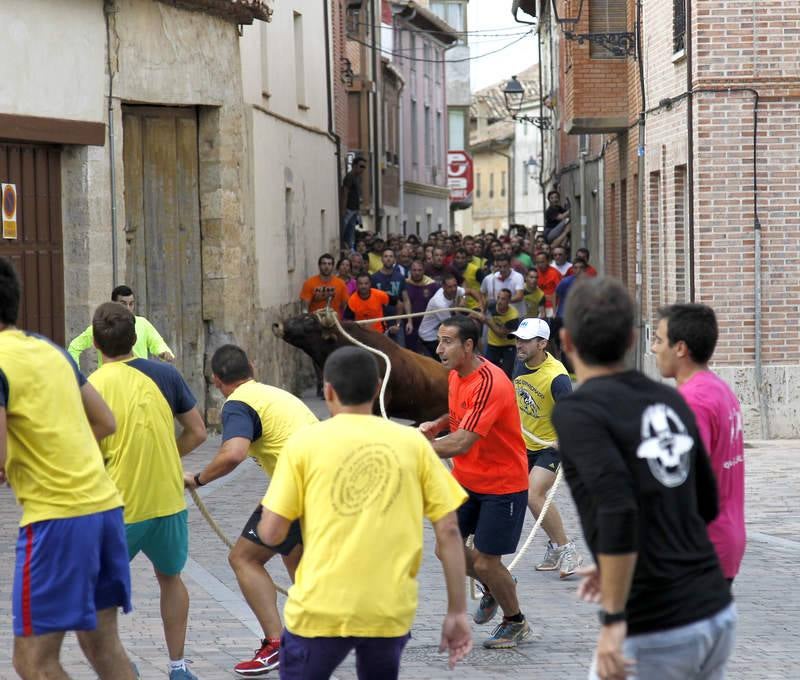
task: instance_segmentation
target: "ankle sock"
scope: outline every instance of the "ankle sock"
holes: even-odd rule
[[[169,671],[171,672],[175,670],[187,670],[186,665],[185,658],[178,660],[169,660]]]
[[[516,614],[511,616],[504,616],[504,620],[516,623],[520,623],[524,621],[524,616],[520,611]]]

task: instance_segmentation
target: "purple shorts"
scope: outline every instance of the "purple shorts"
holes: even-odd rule
[[[131,589],[128,554],[122,507],[107,511],[71,518],[39,521],[20,528],[16,548],[17,554],[12,599],[14,635],[19,637],[74,630],[93,630],[97,627],[96,612],[112,607],[122,607],[126,613],[131,609],[130,599]]]
[[[398,680],[401,657],[410,635],[386,638],[368,637],[325,637],[309,638],[297,636],[284,629],[281,639],[280,656],[280,680],[327,680],[352,650],[355,650],[357,675],[359,680]]]

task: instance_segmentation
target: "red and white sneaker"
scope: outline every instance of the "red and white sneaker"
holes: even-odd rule
[[[255,652],[255,656],[250,660],[241,662],[234,667],[234,671],[239,675],[243,677],[260,677],[279,667],[279,661],[280,641],[276,638],[264,639],[260,648]]]

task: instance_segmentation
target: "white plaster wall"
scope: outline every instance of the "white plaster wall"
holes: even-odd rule
[[[265,308],[286,304],[299,298],[300,289],[305,278],[317,272],[317,257],[324,252],[331,252],[336,258],[339,226],[336,169],[333,143],[328,137],[299,128],[252,108],[249,111],[251,131],[252,202],[255,233],[259,306]],[[286,204],[286,189],[291,187],[291,218],[295,232],[295,270],[288,271]],[[324,225],[321,214],[325,210]]]
[[[105,26],[102,0],[71,0],[67,3],[50,0],[1,0],[0,7],[1,46],[0,113],[58,118],[91,122],[103,122],[103,96],[105,81]]]
[[[327,129],[327,85],[325,51],[323,5],[315,0],[289,0],[277,3],[270,23],[257,22],[244,28],[240,43],[245,103],[260,105],[277,114],[319,129]],[[302,15],[304,66],[302,73],[305,83],[305,107],[298,106],[294,32],[294,13]],[[266,59],[262,58],[262,49],[266,51]]]
[[[527,226],[536,225],[543,226],[542,193],[539,183],[539,167],[535,165],[531,171],[523,168],[523,162],[533,157],[537,163],[541,162],[540,153],[540,131],[533,125],[519,122],[516,127],[513,150],[514,174],[514,217],[516,222]],[[523,114],[535,117],[539,115],[537,110],[525,110]],[[523,182],[527,182],[528,195],[524,195]]]

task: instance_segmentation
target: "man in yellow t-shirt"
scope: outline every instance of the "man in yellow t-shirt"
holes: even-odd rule
[[[572,384],[563,364],[546,351],[551,329],[545,319],[529,318],[523,320],[511,335],[515,339],[518,360],[514,377],[514,384],[528,458],[529,484],[528,505],[535,519],[540,513],[547,495],[554,483],[560,460],[556,443],[557,435],[551,419],[555,402],[572,393]],[[550,540],[543,561],[534,567],[539,571],[559,571],[562,579],[572,575],[582,563],[582,558],[573,542],[566,537],[561,515],[553,502],[541,523]]]
[[[483,317],[488,327],[486,358],[499,367],[511,378],[516,354],[514,337],[510,337],[510,332],[518,326],[519,312],[510,302],[512,295],[512,291],[506,287],[498,291],[493,311],[491,307]]]
[[[534,268],[527,272],[525,279],[525,286],[523,292],[523,298],[526,308],[525,318],[545,318],[545,296],[543,291],[538,288],[538,271]]]
[[[254,457],[268,477],[272,476],[287,440],[294,433],[317,422],[317,418],[303,402],[289,392],[255,381],[253,367],[244,351],[235,345],[224,345],[215,352],[211,361],[213,383],[227,399],[221,412],[222,430],[222,446],[214,458],[200,473],[184,473],[184,484],[190,488],[202,486],[229,473],[249,456]],[[282,626],[277,607],[277,594],[273,581],[265,569],[266,562],[279,553],[292,579],[302,554],[302,540],[299,521],[294,523],[286,539],[276,543],[263,543],[255,531],[263,512],[260,503],[249,519],[229,555],[229,561],[244,596],[263,629],[264,637],[253,658],[237,664],[234,669],[241,676],[259,676],[278,668],[280,640]]]
[[[18,534],[12,599],[15,669],[23,678],[67,678],[58,658],[65,631],[76,630],[81,647],[101,680],[134,680],[134,674],[117,633],[117,608],[130,611],[130,577],[123,521],[122,500],[106,470],[96,441],[115,432],[114,416],[68,354],[45,338],[16,329],[22,287],[9,260],[0,257],[0,484],[8,482],[23,510]]]
[[[117,431],[99,442],[107,470],[122,495],[125,505],[124,517],[129,559],[133,560],[141,550],[153,564],[160,590],[162,618],[169,658],[170,680],[198,680],[186,667],[184,648],[189,606],[189,594],[180,576],[188,556],[188,528],[181,458],[206,440],[206,429],[192,393],[177,369],[168,364],[135,357],[132,351],[136,339],[134,315],[122,305],[110,301],[99,306],[94,315],[92,324],[94,343],[102,355],[103,365],[88,379],[111,408],[117,424]],[[182,425],[182,432],[176,441],[174,419]]]
[[[271,544],[285,539],[292,522],[300,518],[304,539],[304,554],[284,611],[287,628],[282,635],[281,678],[327,678],[354,648],[360,677],[393,680],[398,677],[400,661],[417,607],[417,575],[422,559],[422,516],[432,521],[447,584],[448,607],[442,630],[441,649],[449,649],[451,667],[471,649],[471,632],[466,615],[464,551],[454,511],[468,498],[419,431],[371,415],[380,384],[376,362],[367,351],[347,346],[332,353],[324,366],[324,396],[333,417],[291,436],[263,501],[265,511],[257,529],[263,541]]]

